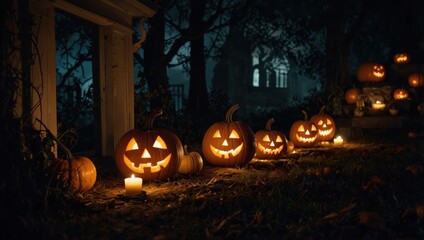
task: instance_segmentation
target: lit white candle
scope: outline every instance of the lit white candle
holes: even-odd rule
[[[375,110],[381,110],[385,109],[386,104],[382,103],[382,102],[377,100],[375,103],[372,103],[372,108]]]
[[[131,177],[132,178],[125,178],[125,186],[126,194],[131,195],[141,194],[142,184],[142,178],[136,177],[134,177],[134,173]]]
[[[334,146],[335,145],[342,145],[344,140],[343,139],[341,136],[339,136],[333,139]]]

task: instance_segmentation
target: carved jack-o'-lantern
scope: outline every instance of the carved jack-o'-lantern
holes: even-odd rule
[[[403,89],[397,89],[395,90],[393,95],[395,100],[403,100],[408,99],[409,95],[407,90]]]
[[[410,55],[406,53],[398,53],[394,55],[393,59],[396,64],[405,64],[409,62],[410,60]]]
[[[379,82],[384,80],[385,76],[385,70],[384,66],[378,63],[364,63],[360,64],[356,72],[356,74],[358,81],[363,82]]]
[[[260,130],[255,133],[257,143],[256,152],[256,158],[271,159],[277,159],[281,158],[286,155],[288,144],[286,136],[281,131],[275,130],[271,130],[271,126],[276,119],[272,118],[267,121],[265,130]]]
[[[318,141],[318,130],[315,124],[309,121],[308,120],[306,111],[302,111],[305,117],[305,119],[296,121],[292,124],[289,134],[290,134],[290,139],[294,144],[297,147],[313,147],[317,145]]]
[[[162,180],[170,177],[177,173],[178,167],[184,154],[182,143],[176,135],[170,131],[165,129],[153,129],[153,123],[155,118],[163,113],[162,111],[147,118],[147,130],[133,129],[123,135],[118,142],[115,151],[115,162],[118,169],[124,176],[137,175],[147,181],[156,180]]]
[[[226,121],[214,123],[209,127],[204,135],[202,143],[202,152],[206,161],[212,165],[229,167],[236,166],[240,166],[244,165],[252,160],[255,153],[256,145],[256,140],[252,129],[246,124],[240,121],[233,121],[232,118],[233,113],[239,108],[238,103],[229,109],[226,114]]]
[[[324,114],[325,106],[323,106],[318,114],[312,116],[310,120],[312,122],[315,124],[318,130],[318,141],[328,141],[332,139],[333,138],[336,131],[336,126],[335,122],[332,117],[326,114]]]
[[[420,87],[424,86],[424,74],[422,73],[413,73],[408,76],[408,82],[411,87]]]

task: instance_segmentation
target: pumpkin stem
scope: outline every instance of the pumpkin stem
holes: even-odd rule
[[[229,109],[226,114],[226,122],[230,123],[233,122],[232,117],[233,113],[240,107],[239,104],[236,104],[231,107]]]
[[[188,155],[189,153],[187,147],[187,145],[184,145],[184,155]]]
[[[50,135],[53,139],[56,143],[57,143],[58,147],[64,151],[66,156],[66,160],[67,158],[68,160],[73,158],[72,152],[55,136],[54,136],[43,122],[37,118],[35,118],[46,130],[49,136]]]
[[[319,112],[319,115],[323,115],[326,108],[325,104],[324,106],[322,106]]]
[[[265,130],[269,130],[267,131],[271,130],[271,126],[275,121],[275,119],[274,118],[270,118],[267,122],[266,125]]]
[[[147,121],[146,124],[146,130],[153,130],[153,124],[155,119],[159,116],[163,114],[163,112],[161,108],[158,112],[154,113],[154,112],[150,115],[146,121]]]
[[[308,120],[307,112],[303,110],[302,111],[303,115],[304,113],[305,121],[309,121]]]

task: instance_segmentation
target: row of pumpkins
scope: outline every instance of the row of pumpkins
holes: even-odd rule
[[[233,121],[232,117],[234,112],[240,107],[237,103],[227,111],[225,121],[212,124],[205,133],[202,143],[202,151],[205,159],[210,165],[226,167],[242,166],[251,161],[254,157],[262,159],[278,159],[292,152],[295,147],[314,147],[321,141],[328,141],[332,139],[335,133],[335,121],[328,115],[323,113],[325,108],[308,120],[307,115],[303,110],[306,119],[296,121],[291,125],[289,141],[281,131],[270,129],[274,122],[274,118],[269,119],[264,130],[260,130],[254,133],[248,125],[241,121]],[[183,146],[178,136],[171,131],[166,129],[153,128],[154,119],[163,113],[159,112],[149,117],[146,122],[147,130],[133,129],[123,135],[118,142],[115,151],[115,162],[118,169],[123,176],[135,175],[141,177],[146,181],[163,180],[177,174],[188,174],[199,173],[203,168],[203,158],[198,152],[188,152],[187,145]],[[57,178],[68,183],[69,187],[77,192],[83,193],[91,189],[95,185],[97,174],[96,167],[90,159],[84,156],[75,156],[56,138],[58,144],[66,153],[65,159],[58,159],[54,169]]]
[[[229,167],[246,165],[254,157],[268,159],[278,159],[291,152],[294,147],[312,147],[323,141],[328,141],[333,138],[336,130],[335,121],[328,115],[323,113],[323,107],[319,114],[312,116],[309,121],[304,111],[305,119],[296,121],[292,124],[289,134],[290,140],[280,131],[270,129],[274,119],[268,120],[265,129],[254,133],[248,125],[240,121],[232,121],[232,115],[240,107],[237,103],[227,111],[225,121],[216,123],[210,126],[203,137],[202,146],[202,151],[206,161],[212,165]],[[115,151],[115,162],[118,169],[124,176],[135,174],[147,181],[167,179],[177,173],[188,174],[200,172],[203,167],[203,158],[198,152],[188,152],[187,145],[183,147],[179,138],[171,131],[164,129],[157,129],[153,128],[154,119],[162,113],[154,115],[147,120],[148,130],[133,129],[123,135],[118,142]],[[69,187],[78,192],[82,193],[87,191],[93,187],[96,181],[97,175],[96,167],[90,159],[84,156],[74,157],[68,149],[56,139],[57,144],[66,152],[66,159],[58,159],[54,169],[55,176],[68,183]],[[364,63],[357,69],[357,79],[362,82],[375,82],[382,81],[385,76],[385,70],[381,64],[373,63]],[[412,73],[407,80],[412,87],[419,87],[424,86],[424,73]],[[350,94],[346,93],[346,101],[356,102],[358,92],[356,90]],[[409,60],[409,56],[400,55],[395,57],[395,63],[405,63]]]
[[[204,135],[202,143],[202,152],[205,159],[210,165],[226,167],[242,166],[251,161],[254,157],[262,159],[278,159],[290,153],[294,147],[314,147],[321,141],[328,141],[332,139],[335,133],[335,121],[328,115],[323,113],[324,108],[309,120],[305,111],[305,120],[299,120],[293,123],[290,130],[290,141],[281,131],[270,129],[274,119],[269,119],[264,130],[259,130],[254,134],[249,125],[241,121],[233,121],[232,117],[234,112],[240,107],[237,103],[227,111],[225,121],[214,123],[209,127]],[[198,152],[187,152],[187,146],[183,146],[178,137],[171,130],[153,128],[154,119],[163,113],[158,112],[147,119],[147,130],[133,129],[123,135],[118,142],[115,151],[115,164],[122,175],[129,176],[133,174],[141,177],[147,181],[167,179],[177,173],[184,174],[191,174],[200,172],[203,167],[203,158]]]
[[[359,65],[356,71],[356,77],[359,82],[380,82],[384,80],[386,76],[386,72],[385,68],[382,64],[373,62],[366,62]],[[424,73],[420,72],[414,72],[408,75],[408,84],[412,87],[423,87],[424,85]]]

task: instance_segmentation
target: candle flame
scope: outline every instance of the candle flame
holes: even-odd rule
[[[377,100],[376,103],[377,104],[381,104],[381,102]]]
[[[131,176],[131,179],[134,179],[135,177],[133,173]]]

